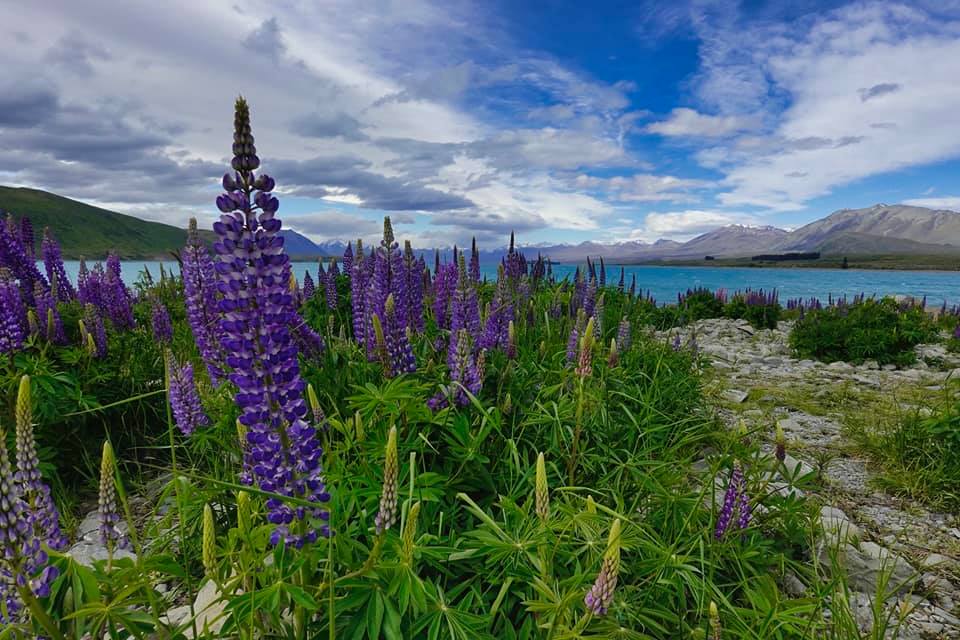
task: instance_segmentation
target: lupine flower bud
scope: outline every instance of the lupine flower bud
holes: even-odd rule
[[[604,555],[600,571],[594,584],[585,597],[585,603],[590,612],[597,616],[601,616],[606,614],[612,601],[618,579],[621,541],[620,540],[621,523],[618,518],[613,524],[609,533],[607,549]]]
[[[35,309],[27,309],[27,322],[28,332],[31,337],[38,337],[40,334],[40,330],[39,321]]]
[[[209,504],[205,504],[203,509],[202,532],[202,562],[207,576],[212,579],[215,579],[217,574],[216,553],[215,549],[216,537],[215,526],[213,512]]]
[[[780,463],[784,462],[786,453],[785,449],[786,441],[784,432],[782,426],[778,421],[776,426],[775,445],[775,457]]]
[[[517,350],[515,329],[513,320],[511,319],[508,324],[508,333],[506,354],[509,360],[516,359],[517,355]]]
[[[589,514],[596,514],[597,512],[596,504],[592,496],[593,495],[588,495],[586,502],[585,511]]]
[[[384,477],[378,512],[375,519],[375,527],[377,535],[381,535],[395,523],[397,514],[398,488],[398,467],[397,434],[396,426],[392,426],[389,432],[384,465]]]
[[[544,455],[541,451],[538,455],[536,463],[535,496],[535,508],[537,515],[543,524],[549,520],[549,489],[546,472]]]
[[[307,392],[308,400],[314,420],[314,425],[318,428],[326,430],[328,426],[325,414],[320,404],[316,393],[311,383],[308,383],[307,388]]]
[[[98,509],[100,520],[100,525],[99,529],[101,542],[110,550],[118,547],[123,548],[127,545],[126,537],[118,528],[120,517],[118,509],[114,475],[115,471],[115,460],[112,447],[109,441],[105,441],[103,445],[100,474]]]
[[[631,324],[625,315],[621,320],[618,327],[617,342],[620,348],[625,351],[629,351],[631,344]]]
[[[615,368],[619,362],[619,358],[616,339],[612,338],[611,340],[607,363],[609,368]]]
[[[403,558],[408,565],[412,563],[415,538],[417,526],[417,520],[421,506],[419,501],[412,505],[407,515],[407,517],[401,537],[402,551]]]
[[[718,608],[715,602],[711,601],[709,605],[710,626],[711,640],[722,640],[722,628]]]
[[[578,365],[576,371],[577,375],[584,379],[592,373],[592,352],[594,336],[594,319],[592,316],[588,321],[585,329],[580,339],[580,344]]]
[[[16,405],[16,459],[17,471],[13,479],[19,486],[19,490],[22,500],[27,504],[27,517],[33,535],[37,540],[55,550],[63,550],[69,542],[61,532],[59,522],[59,514],[52,498],[49,486],[43,481],[40,471],[33,425],[32,402],[30,379],[28,375],[22,375],[20,382]]]
[[[237,519],[238,529],[245,534],[251,532],[251,506],[250,495],[247,491],[241,490],[237,494]]]

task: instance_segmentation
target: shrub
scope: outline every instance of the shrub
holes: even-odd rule
[[[871,299],[861,300],[849,305],[843,304],[809,311],[795,323],[790,335],[790,344],[800,357],[813,358],[826,362],[842,361],[858,363],[871,359],[881,364],[907,365],[915,361],[914,347],[922,342],[934,339],[937,334],[928,315],[922,308],[915,306],[901,307],[892,299],[886,298],[881,300]]]
[[[760,291],[737,292],[723,309],[725,317],[736,319],[746,319],[755,329],[774,329],[778,324],[782,311],[776,292],[766,293]]]

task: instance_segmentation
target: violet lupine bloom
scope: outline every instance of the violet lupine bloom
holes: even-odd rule
[[[508,345],[508,331],[509,323],[513,321],[513,308],[508,298],[506,277],[504,268],[502,264],[498,266],[498,275],[497,286],[486,319],[483,332],[480,337],[478,345],[480,349],[492,349],[496,348],[505,349]]]
[[[308,270],[304,274],[302,291],[304,300],[307,301],[313,298],[315,291],[315,287],[313,279]]]
[[[159,300],[155,300],[152,305],[151,322],[154,339],[158,342],[164,344],[169,344],[172,342],[173,334],[172,326],[168,311],[164,305]]]
[[[471,402],[465,391],[469,391],[472,395],[476,395],[480,392],[482,385],[482,380],[470,342],[470,335],[466,329],[461,329],[457,334],[453,356],[449,372],[451,383],[448,394],[442,392],[427,402],[431,409],[435,411],[446,406],[448,402],[448,395],[457,405],[465,406]]]
[[[28,216],[23,216],[20,220],[20,239],[28,256],[32,257],[35,256],[35,234],[32,222]]]
[[[449,329],[451,316],[450,308],[452,295],[457,283],[457,265],[453,263],[448,263],[439,266],[435,271],[433,285],[433,313],[439,329]]]
[[[121,268],[119,258],[116,254],[110,253],[107,259],[104,286],[104,306],[108,316],[116,329],[132,329],[135,325],[135,321],[129,292],[121,279]]]
[[[7,225],[0,225],[0,267],[9,269],[12,274],[12,279],[19,283],[22,299],[27,306],[34,306],[33,291],[36,283],[40,283],[43,288],[48,288],[48,283],[37,267],[33,257],[27,253],[12,217],[8,216]]]
[[[365,320],[367,355],[371,361],[376,358],[372,320],[374,315],[381,319],[385,318],[385,304],[387,298],[392,292],[395,296],[397,318],[406,319],[406,296],[403,273],[403,260],[398,244],[395,240],[390,217],[384,217],[383,237],[375,255],[373,280],[369,283],[366,293]]]
[[[294,311],[285,275],[289,273],[289,258],[283,250],[283,237],[279,235],[281,221],[275,217],[280,202],[271,194],[276,182],[266,174],[254,175],[259,163],[251,131],[248,105],[242,97],[236,100],[233,168],[236,173],[223,177],[227,192],[218,197],[217,204],[222,214],[213,229],[219,238],[215,245],[221,302],[221,344],[233,369],[229,379],[237,386],[236,401],[241,410],[240,423],[245,427],[247,444],[246,459],[260,490],[298,498],[316,505],[310,508],[287,505],[280,497],[267,499],[267,518],[275,527],[270,543],[299,547],[316,540],[318,533],[316,521],[320,520],[319,533],[329,536],[328,513],[321,506],[329,500],[320,465],[322,451],[315,429],[304,421],[307,411],[303,396],[306,386],[300,374],[297,350],[289,330]]]
[[[364,263],[364,255],[362,241],[358,238],[356,255],[352,263],[352,269],[350,274],[351,294],[351,309],[354,338],[359,345],[364,345],[365,339],[365,330],[364,321],[366,297],[366,269]]]
[[[716,524],[715,537],[718,540],[722,538],[728,529],[733,519],[734,513],[737,508],[740,501],[740,495],[743,490],[744,479],[742,469],[738,460],[734,465],[733,470],[725,492],[724,501]]]
[[[306,358],[315,358],[322,354],[325,349],[325,343],[322,336],[310,326],[302,316],[297,312],[293,312],[290,323],[290,330],[292,338],[301,355]]]
[[[96,351],[94,355],[98,358],[104,358],[107,354],[107,339],[104,325],[102,317],[97,307],[91,304],[85,305],[84,323],[88,332],[92,337]]]
[[[61,317],[57,308],[52,291],[44,289],[39,283],[35,283],[34,296],[36,307],[36,312],[38,320],[45,329],[44,334],[48,341],[57,344],[66,344],[66,338]]]
[[[333,259],[327,273],[325,281],[325,289],[327,306],[329,310],[336,310],[338,303],[337,278],[339,274],[335,259]]]
[[[405,373],[412,373],[416,371],[416,361],[411,346],[406,325],[397,316],[393,293],[387,299],[385,306],[385,340],[390,372],[393,376]]]
[[[16,405],[16,472],[13,479],[18,486],[21,498],[26,505],[29,524],[32,528],[32,535],[54,550],[63,550],[68,546],[68,540],[61,532],[59,522],[59,514],[51,496],[50,488],[43,480],[40,472],[33,426],[32,401],[29,376],[25,375],[21,377]]]
[[[56,299],[61,302],[68,302],[76,298],[76,292],[65,271],[60,247],[50,232],[49,228],[45,227],[41,247],[41,252],[48,280],[52,289],[56,291]]]
[[[35,596],[40,598],[49,596],[51,584],[59,574],[58,568],[48,564],[48,556],[43,547],[43,541],[34,534],[31,515],[12,470],[6,444],[5,434],[0,430],[0,599],[4,600],[0,611],[0,623],[11,624],[22,620],[23,606],[16,588],[29,588]]]
[[[568,364],[573,364],[577,359],[580,335],[585,325],[585,314],[581,311],[578,315],[576,320],[572,326],[567,345],[566,358]]]
[[[470,280],[468,275],[464,256],[461,253],[458,263],[458,279],[457,286],[451,301],[451,340],[448,355],[448,365],[453,370],[457,357],[457,352],[459,348],[455,339],[461,330],[466,330],[471,337],[479,334],[480,326],[479,310],[475,283]]]
[[[218,297],[215,280],[216,276],[213,261],[205,243],[200,239],[195,218],[191,218],[189,223],[186,244],[181,253],[183,286],[187,320],[191,328],[198,350],[205,365],[212,384],[216,386],[226,377],[223,368],[224,358],[219,343],[218,329],[219,321],[217,313]]]
[[[469,275],[472,281],[476,283],[480,283],[480,267],[479,252],[477,246],[475,237],[472,238],[471,255],[469,265]]]
[[[166,356],[166,366],[168,382],[168,394],[172,412],[176,425],[184,435],[189,436],[198,428],[208,425],[210,421],[203,411],[194,378],[193,364],[188,362],[179,366],[172,353],[168,350]]]
[[[24,323],[25,311],[21,298],[19,289],[13,281],[10,273],[5,269],[0,269],[0,354],[10,355],[21,350],[26,336]]]
[[[621,523],[617,518],[611,527],[608,537],[608,544],[602,562],[600,571],[593,585],[585,597],[585,603],[589,611],[596,616],[602,616],[606,614],[612,602],[619,575],[621,543],[620,539]]]
[[[349,241],[343,255],[343,273],[348,277],[352,276],[353,270],[354,255],[353,250],[352,243]]]
[[[81,257],[80,261],[78,277],[78,300],[82,305],[93,304],[99,308],[103,308],[104,304],[103,287],[104,276],[101,263],[95,263],[93,270],[88,270],[85,260]]]

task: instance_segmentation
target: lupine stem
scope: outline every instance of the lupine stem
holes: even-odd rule
[[[582,429],[584,397],[584,378],[579,376],[578,377],[579,390],[576,411],[575,427],[571,449],[571,453],[568,465],[568,473],[569,483],[572,487],[575,483],[575,475],[578,459],[578,453],[579,441]]]

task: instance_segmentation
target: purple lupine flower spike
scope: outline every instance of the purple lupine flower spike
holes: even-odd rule
[[[24,501],[20,485],[15,478],[6,446],[6,435],[0,430],[0,558],[4,567],[0,571],[0,599],[3,605],[0,609],[0,623],[5,624],[21,622],[23,614],[23,607],[14,585],[28,586],[36,597],[48,597],[53,582],[59,574],[57,568],[48,564],[48,556],[43,546],[45,541],[36,536],[28,504]]]
[[[337,278],[339,271],[337,267],[335,259],[332,259],[331,264],[328,270],[325,282],[325,289],[327,306],[329,310],[336,310],[338,303]]]
[[[105,311],[116,329],[126,329],[133,328],[135,324],[130,294],[122,280],[120,260],[116,254],[112,253],[108,255],[105,274],[104,301]]]
[[[58,301],[67,302],[76,298],[76,291],[66,274],[60,248],[49,229],[45,227],[41,247],[42,256],[48,280],[52,289],[56,291],[56,297]]]
[[[725,492],[724,501],[716,525],[715,536],[718,540],[722,538],[731,524],[738,501],[743,481],[743,474],[739,461],[734,463],[733,470]]]
[[[169,387],[168,392],[171,409],[176,425],[184,435],[189,436],[198,428],[208,425],[210,421],[203,411],[194,378],[193,365],[189,362],[179,366],[172,353],[168,349],[165,360]]]
[[[29,376],[22,375],[16,405],[16,463],[17,469],[13,480],[18,484],[21,497],[27,507],[28,518],[36,538],[54,550],[64,550],[69,542],[61,532],[59,522],[59,514],[52,498],[49,486],[44,482],[40,473],[32,417],[32,401]]]
[[[19,283],[20,291],[23,302],[28,306],[34,306],[33,293],[35,284],[38,283],[46,289],[50,286],[37,267],[32,255],[28,254],[21,240],[19,231],[11,215],[7,219],[7,225],[0,225],[0,266],[9,269],[12,274],[12,280]]]
[[[352,274],[354,257],[352,243],[348,243],[343,255],[343,273],[349,278]]]
[[[469,277],[476,283],[480,283],[480,266],[479,253],[475,237],[472,239],[470,263],[469,264]]]
[[[12,278],[12,274],[7,269],[0,269],[0,354],[8,355],[20,351],[23,347],[26,336],[26,329],[25,325],[26,313],[19,290]]]
[[[44,289],[38,281],[35,285],[34,295],[37,319],[42,328],[42,332],[49,342],[57,344],[66,344],[66,338],[61,317],[52,290]]]
[[[309,271],[305,271],[304,274],[302,290],[304,301],[308,301],[312,299],[315,293],[315,286],[313,278]]]
[[[623,316],[618,326],[617,343],[621,351],[625,352],[629,350],[632,343],[631,323],[627,317]]]
[[[115,471],[115,460],[112,447],[109,442],[105,440],[102,452],[98,498],[99,530],[100,541],[110,551],[116,548],[124,548],[128,546],[128,539],[119,526],[121,520],[118,507],[116,487],[114,475]]]
[[[161,301],[155,299],[152,305],[152,315],[151,322],[154,339],[159,343],[164,344],[169,344],[172,342],[173,334],[172,326],[168,311]]]
[[[390,371],[391,375],[416,372],[416,363],[407,332],[407,327],[397,316],[393,293],[387,297],[385,308],[385,339]]]
[[[221,345],[233,370],[229,378],[237,387],[235,398],[241,410],[240,423],[245,427],[247,444],[245,458],[260,489],[312,503],[315,507],[294,506],[279,498],[267,499],[267,520],[276,527],[270,537],[271,543],[300,547],[317,539],[318,534],[330,535],[326,523],[317,528],[315,522],[330,518],[322,505],[329,501],[320,463],[322,452],[315,428],[305,422],[307,408],[302,395],[306,386],[300,374],[297,348],[290,331],[295,312],[288,286],[289,258],[284,251],[280,220],[275,216],[280,203],[272,193],[276,182],[266,174],[254,175],[259,163],[250,126],[249,108],[243,97],[236,100],[233,168],[236,174],[224,176],[225,192],[216,201],[222,214],[213,227],[219,239],[215,245],[219,283],[221,320]]]
[[[351,308],[354,339],[360,345],[364,345],[366,335],[364,323],[365,317],[366,269],[364,263],[364,255],[362,241],[357,239],[357,251],[352,263],[351,280]]]
[[[92,337],[96,351],[94,355],[98,358],[104,358],[107,354],[107,340],[106,333],[102,317],[98,309],[93,304],[87,304],[85,308],[84,320],[87,330]]]
[[[188,226],[187,241],[182,253],[182,274],[187,321],[191,328],[198,350],[205,365],[212,384],[216,387],[225,376],[223,369],[224,359],[220,348],[218,335],[219,321],[217,314],[218,296],[215,283],[215,273],[213,261],[206,245],[200,238],[196,218],[191,218]]]
[[[593,585],[586,595],[584,601],[589,611],[596,616],[602,616],[606,614],[612,602],[619,576],[621,543],[620,538],[621,522],[618,518],[613,524],[609,533],[607,549],[604,555],[600,571]]]
[[[33,257],[35,256],[35,234],[33,224],[29,217],[23,216],[20,220],[20,239],[28,256]]]

